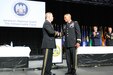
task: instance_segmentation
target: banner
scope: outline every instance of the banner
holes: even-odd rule
[[[0,0],[0,27],[19,27],[34,28],[42,28],[43,24],[45,20],[45,2],[35,1],[18,0]]]
[[[52,63],[61,63],[62,61],[62,39],[55,39],[56,43],[56,47],[57,48],[53,49],[53,58]]]

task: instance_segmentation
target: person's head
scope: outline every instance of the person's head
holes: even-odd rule
[[[108,32],[111,33],[112,31],[112,27],[108,27]]]
[[[97,26],[93,26],[94,33],[95,32],[99,31],[98,30],[98,27]]]
[[[72,22],[71,21],[71,15],[69,14],[65,14],[64,17],[64,21],[68,23]]]
[[[49,21],[50,22],[52,22],[54,18],[53,19],[53,14],[51,12],[47,12],[45,15],[45,19]]]

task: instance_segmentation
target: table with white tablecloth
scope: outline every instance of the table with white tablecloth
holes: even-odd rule
[[[79,47],[77,50],[77,54],[108,54],[113,53],[113,46],[93,46],[89,47],[91,46],[88,46],[84,47]]]
[[[88,46],[84,47],[79,47],[77,50],[78,61],[78,65],[98,65],[96,64],[103,65],[113,65],[113,46]]]
[[[30,54],[30,50],[31,51],[29,47],[23,47],[19,46],[15,47],[7,46],[1,46],[0,49],[0,68],[23,68],[23,67],[27,68],[28,66],[28,62]]]

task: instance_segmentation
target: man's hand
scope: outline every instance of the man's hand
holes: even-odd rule
[[[61,34],[57,31],[55,31],[55,36],[59,36]]]
[[[76,48],[80,47],[80,43],[76,43],[75,47],[78,47]]]
[[[96,32],[93,32],[93,35],[96,36]]]
[[[108,38],[110,38],[110,36],[108,35],[105,36]]]
[[[60,32],[59,34],[60,38],[62,36],[62,32]]]

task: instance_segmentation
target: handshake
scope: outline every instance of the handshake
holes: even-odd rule
[[[55,36],[61,37],[62,35],[62,33],[57,31],[55,31]]]

